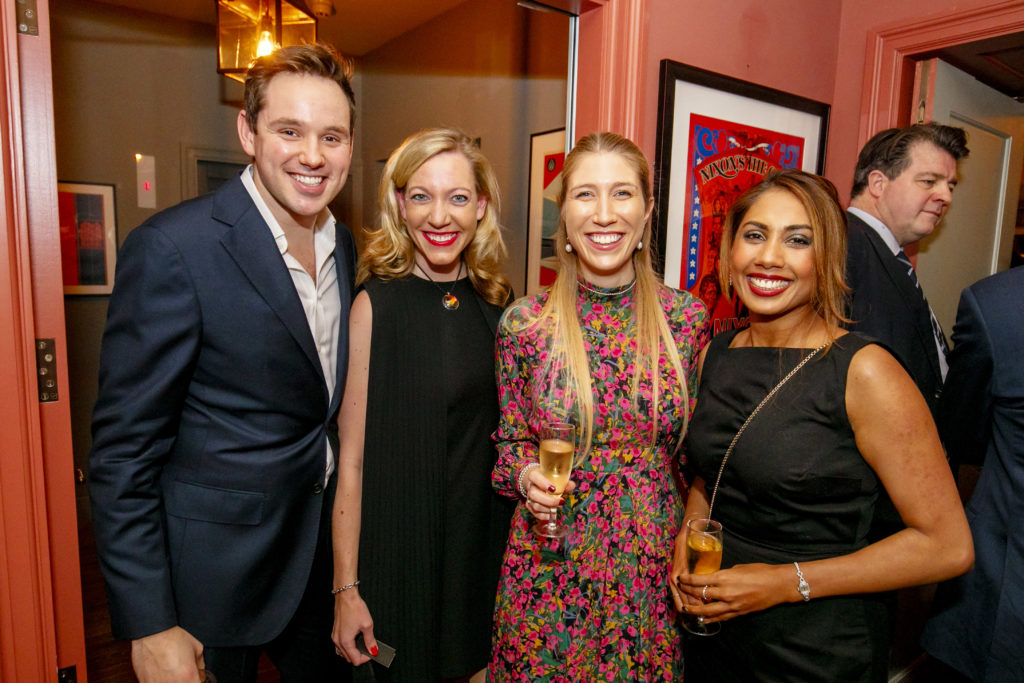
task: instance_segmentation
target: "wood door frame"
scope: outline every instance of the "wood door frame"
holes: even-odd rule
[[[858,149],[876,132],[885,128],[909,125],[915,67],[915,56],[931,50],[1008,34],[1024,31],[1024,5],[1018,0],[1002,0],[998,2],[989,2],[949,12],[926,19],[890,25],[868,33],[862,96],[861,121],[858,137]]]
[[[48,1],[36,0],[38,35],[18,35],[18,4],[9,2],[0,5],[0,40],[2,95],[0,99],[0,150],[3,182],[0,197],[5,228],[0,250],[0,355],[5,360],[0,375],[0,410],[5,417],[5,429],[0,431],[0,679],[15,681],[56,681],[58,669],[75,666],[78,681],[86,682],[84,634],[78,549],[65,332],[56,199],[56,182]],[[40,338],[54,338],[58,401],[41,404],[38,392],[35,341]]]

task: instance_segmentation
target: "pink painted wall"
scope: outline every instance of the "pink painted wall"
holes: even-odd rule
[[[836,37],[839,32],[842,0],[732,0],[720,3],[703,0],[650,0],[647,66],[640,144],[653,163],[655,157],[660,59],[670,59],[831,104],[835,88],[837,52]]]
[[[580,38],[578,48],[578,61],[576,91],[576,107],[575,136],[577,140],[585,135],[596,131],[597,112],[600,106],[600,81],[601,39],[594,40],[593,37],[601,35],[601,9],[589,12],[585,11],[579,16],[579,26]],[[656,111],[657,101],[656,96],[650,111]]]
[[[968,7],[1001,4],[993,0],[986,2],[966,2],[949,0],[843,0],[835,72],[837,76],[832,102],[831,128],[829,138],[826,174],[839,188],[841,197],[847,198],[853,177],[853,169],[860,146],[866,141],[858,139],[865,106],[863,85],[868,33],[901,24],[926,19]]]
[[[727,3],[711,3],[706,0],[649,0],[647,45],[639,142],[653,164],[655,158],[660,60],[667,58],[831,104],[831,113],[825,175],[835,183],[844,199],[848,195],[854,164],[861,144],[860,131],[864,102],[863,84],[868,32],[969,7],[1000,4],[1001,0],[982,0],[966,3],[956,0],[731,0]],[[599,33],[600,23],[585,13],[581,19],[580,72],[578,85],[577,136],[588,133],[596,116],[599,47],[587,38]]]

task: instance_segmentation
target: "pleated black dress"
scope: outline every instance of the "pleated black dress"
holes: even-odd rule
[[[498,409],[494,365],[494,338],[501,309],[480,300],[467,277],[455,282],[450,291],[461,301],[458,310],[445,310],[437,284],[415,277],[398,280],[370,280],[364,285],[372,304],[373,320],[364,455],[363,492],[359,561],[360,592],[369,607],[376,637],[398,650],[390,670],[372,664],[376,681],[427,681],[466,675],[482,669],[488,661],[496,586],[512,508],[489,485],[496,454],[491,435],[497,425]],[[367,680],[365,670],[356,679]]]
[[[852,356],[871,340],[850,332],[805,365],[751,421],[725,465],[712,516],[724,525],[723,568],[749,563],[789,564],[849,554],[869,544],[868,534],[881,486],[877,476],[858,452],[845,407],[847,373]],[[886,680],[890,631],[885,594],[816,598],[811,584],[811,602],[788,603],[723,622],[720,634],[708,637],[689,636],[684,645],[686,683],[707,681],[842,682]],[[739,427],[763,398],[811,349],[728,348],[737,330],[716,335],[707,351],[697,403],[685,445],[689,473],[704,478],[709,498],[724,454]],[[798,582],[794,567],[793,586]]]

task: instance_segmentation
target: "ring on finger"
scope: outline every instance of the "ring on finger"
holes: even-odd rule
[[[701,596],[704,601],[708,601],[709,599],[707,593],[709,586],[705,585],[702,590]]]

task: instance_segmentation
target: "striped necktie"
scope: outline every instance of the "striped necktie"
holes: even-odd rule
[[[932,329],[940,355],[940,364],[943,378],[944,380],[948,367],[946,359],[948,355],[948,348],[944,334],[921,288],[914,268],[909,258],[902,249],[896,255],[897,260],[907,269],[907,274],[910,279],[921,296],[928,310]]]

